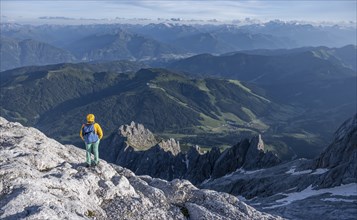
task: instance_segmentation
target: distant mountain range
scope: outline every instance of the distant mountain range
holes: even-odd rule
[[[312,51],[266,52],[274,55],[262,55],[237,53],[218,56],[200,55],[170,64],[171,68],[197,68],[186,76],[164,69],[148,69],[145,64],[126,61],[90,64],[83,63],[21,68],[1,73],[2,79],[1,114],[11,120],[15,120],[39,128],[51,136],[65,143],[79,142],[77,135],[77,125],[83,123],[83,112],[91,112],[97,115],[106,131],[110,133],[115,130],[118,124],[129,124],[132,120],[142,124],[162,137],[173,137],[181,141],[183,147],[197,144],[203,147],[222,146],[231,146],[237,143],[237,138],[263,133],[268,147],[272,149],[285,159],[295,156],[302,157],[310,157],[319,153],[336,127],[342,120],[356,111],[356,77],[354,71],[336,60],[322,58]],[[267,77],[263,71],[267,71],[271,77]],[[230,70],[238,70],[229,75]],[[218,75],[220,79],[211,78]],[[203,75],[209,78],[199,78]]]
[[[38,26],[2,24],[1,59],[1,70],[10,70],[1,73],[2,81],[1,114],[12,120],[17,120],[39,128],[64,142],[73,142],[77,138],[72,132],[52,130],[52,117],[59,117],[59,123],[70,120],[80,123],[81,114],[97,106],[96,114],[109,123],[105,128],[112,132],[118,124],[128,124],[133,120],[144,125],[156,133],[164,137],[174,136],[188,145],[197,144],[204,146],[232,146],[235,142],[234,138],[263,133],[268,147],[278,149],[279,153],[289,158],[294,155],[308,157],[317,154],[340,122],[356,111],[356,45],[340,47],[310,47],[316,45],[315,38],[297,41],[295,35],[289,35],[289,30],[301,37],[314,33],[314,37],[320,37],[322,45],[333,46],[355,43],[349,36],[356,32],[354,28],[329,27],[271,22],[265,26],[203,25],[152,24],[146,25],[134,25],[126,24],[67,26],[46,25]],[[15,67],[44,65],[53,63],[67,63],[49,66],[22,68],[10,71]],[[325,35],[334,37],[335,43],[327,41]],[[302,48],[288,49],[297,46],[307,46]],[[273,31],[281,31],[280,36]],[[116,60],[126,59],[134,62]],[[161,68],[147,69],[151,66]],[[85,61],[90,63],[77,63]]]
[[[345,27],[337,25],[323,26],[322,25],[318,26],[309,24],[291,23],[280,21],[270,21],[263,24],[256,24],[246,25],[239,28],[242,30],[254,34],[264,34],[271,35],[275,37],[279,37],[293,40],[295,47],[312,46],[319,46],[340,47],[349,44],[356,44],[356,27]]]
[[[336,124],[340,123],[343,119],[356,112],[356,91],[357,83],[355,66],[356,64],[355,58],[357,53],[356,46],[351,45],[341,48],[327,48],[323,47],[313,48],[304,48],[288,50],[257,50],[235,53],[226,54],[219,56],[215,56],[208,54],[204,54],[195,56],[172,63],[168,67],[192,77],[213,77],[240,80],[254,84],[265,91],[265,96],[276,103],[294,106],[295,110],[300,109],[302,112],[301,117],[294,119],[293,123],[289,125],[292,128],[296,126],[306,128],[305,132],[309,130],[320,130],[331,134],[336,128]],[[274,128],[279,130],[279,127]]]
[[[247,51],[225,54],[219,56],[215,56],[210,54],[202,54],[177,61],[172,63],[167,67],[177,70],[186,72],[191,75],[202,76],[212,76],[233,79],[237,79],[250,82],[265,84],[270,83],[280,83],[303,82],[314,80],[320,80],[350,77],[355,76],[356,61],[357,46],[351,45],[340,48],[328,48],[324,47],[310,48],[303,48],[287,50],[257,50]]]
[[[2,202],[18,202],[20,206],[10,205],[0,212],[6,218],[31,217],[53,212],[53,207],[36,198],[25,204],[22,198],[31,194],[21,193],[21,189],[7,190],[9,184],[26,182],[24,190],[42,193],[31,188],[42,181],[52,184],[42,192],[54,191],[50,196],[55,201],[70,199],[81,204],[84,197],[68,197],[67,192],[52,186],[63,180],[82,183],[89,176],[89,184],[97,189],[91,197],[99,201],[98,206],[88,205],[72,215],[76,217],[117,218],[124,209],[126,216],[142,219],[146,212],[154,219],[176,218],[239,218],[250,219],[275,218],[256,211],[243,203],[235,201],[238,197],[259,210],[286,218],[301,219],[351,219],[356,216],[357,134],[357,64],[356,27],[324,26],[272,21],[267,23],[241,26],[231,25],[182,25],[166,23],[143,25],[122,24],[69,26],[1,24],[0,122],[5,138],[1,138],[1,151],[5,156],[8,170],[5,174],[14,175],[0,190],[5,196]],[[40,131],[7,121],[15,121],[37,128],[50,137],[63,143],[84,147],[79,135],[79,130],[88,113],[93,113],[105,132],[99,153],[104,160],[96,167],[85,168],[79,163],[81,151],[46,138]],[[17,165],[33,170],[37,175],[22,175]],[[106,163],[110,162],[132,169],[133,173],[127,169]],[[199,190],[188,181],[199,187],[211,190]],[[129,199],[129,203],[122,202],[124,197]],[[87,195],[88,188],[81,190]],[[234,195],[215,192],[211,189]]]
[[[88,61],[99,60],[121,60],[119,59],[140,60],[151,59],[155,58],[159,59],[163,56],[168,54],[177,54],[178,52],[170,46],[152,39],[135,34],[129,33],[126,31],[118,30],[114,32],[91,35],[78,40],[70,44],[67,48],[69,50],[80,60]]]
[[[355,110],[356,73],[356,62],[357,46],[350,45],[342,48],[327,48],[323,47],[313,48],[304,48],[288,50],[256,50],[215,56],[208,54],[198,55],[169,64],[168,68],[183,72],[187,75],[195,77],[212,77],[241,80],[247,82],[256,84],[267,91],[267,95],[276,98],[275,101],[279,101],[292,104],[302,104],[309,108],[319,108],[323,109],[336,108],[348,105],[353,111],[348,114],[352,114]]]
[[[14,68],[18,67],[34,65],[45,65],[59,63],[74,62],[76,59],[70,52],[63,49],[58,48],[49,44],[30,39],[24,40],[18,40],[2,37],[0,39],[1,48],[0,50],[1,56],[1,60],[0,71]]]
[[[138,60],[152,62],[165,61],[203,53],[220,54],[244,50],[263,49],[277,49],[316,46],[341,47],[350,44],[355,44],[355,37],[356,29],[336,26],[326,27],[308,25],[290,24],[279,22],[272,22],[262,25],[237,26],[233,25],[182,25],[166,23],[142,25],[121,24],[83,25],[78,26],[70,25],[66,26],[50,25],[33,26],[29,25],[1,24],[2,36],[7,38],[1,42],[1,71],[21,66],[32,65],[40,65],[53,63],[113,60],[122,59]],[[24,46],[21,52],[21,59],[17,47],[13,47],[14,42],[18,43],[31,39],[31,46]],[[37,52],[34,56],[31,48],[37,48],[42,45],[41,53]],[[19,59],[27,60],[21,63]]]
[[[291,49],[265,50],[267,49],[247,50],[241,52],[241,53],[257,55],[265,55],[267,56],[295,54],[309,51],[313,53],[313,55],[319,58],[331,61],[332,62],[337,65],[341,65],[356,71],[357,47],[356,45],[348,45],[338,48],[318,47],[306,47]],[[235,53],[230,53],[233,54]]]

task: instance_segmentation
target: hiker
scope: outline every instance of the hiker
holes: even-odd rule
[[[86,159],[87,167],[94,165],[94,166],[98,165],[99,161],[99,152],[98,152],[100,140],[102,139],[103,135],[102,129],[98,123],[95,123],[95,116],[92,114],[88,114],[86,118],[87,119],[87,123],[82,125],[80,132],[80,136],[83,141],[85,142],[86,150]],[[94,158],[93,162],[91,158],[91,153],[93,149]]]

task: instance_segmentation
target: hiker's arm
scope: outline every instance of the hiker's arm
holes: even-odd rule
[[[103,134],[103,132],[99,124],[96,123],[95,125],[95,129],[97,134],[100,140],[101,138],[102,140]]]
[[[83,141],[84,141],[83,134],[82,135],[83,126],[84,126],[83,124],[80,130],[80,136]]]

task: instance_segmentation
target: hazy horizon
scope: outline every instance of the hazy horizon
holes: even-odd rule
[[[176,21],[180,20],[193,21],[229,22],[238,20],[251,22],[257,20],[264,22],[272,20],[293,21],[303,21],[315,23],[356,23],[356,1],[260,1],[149,1],[145,0],[129,1],[15,1],[6,0],[1,2],[1,18],[2,22],[11,22],[31,24],[69,24],[102,23],[126,21],[132,21],[136,22],[149,20],[150,21]]]

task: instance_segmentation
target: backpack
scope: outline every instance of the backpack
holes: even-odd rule
[[[99,138],[97,134],[95,133],[94,124],[84,124],[83,129],[82,127],[82,132],[84,139],[86,143],[93,143],[97,142]]]

